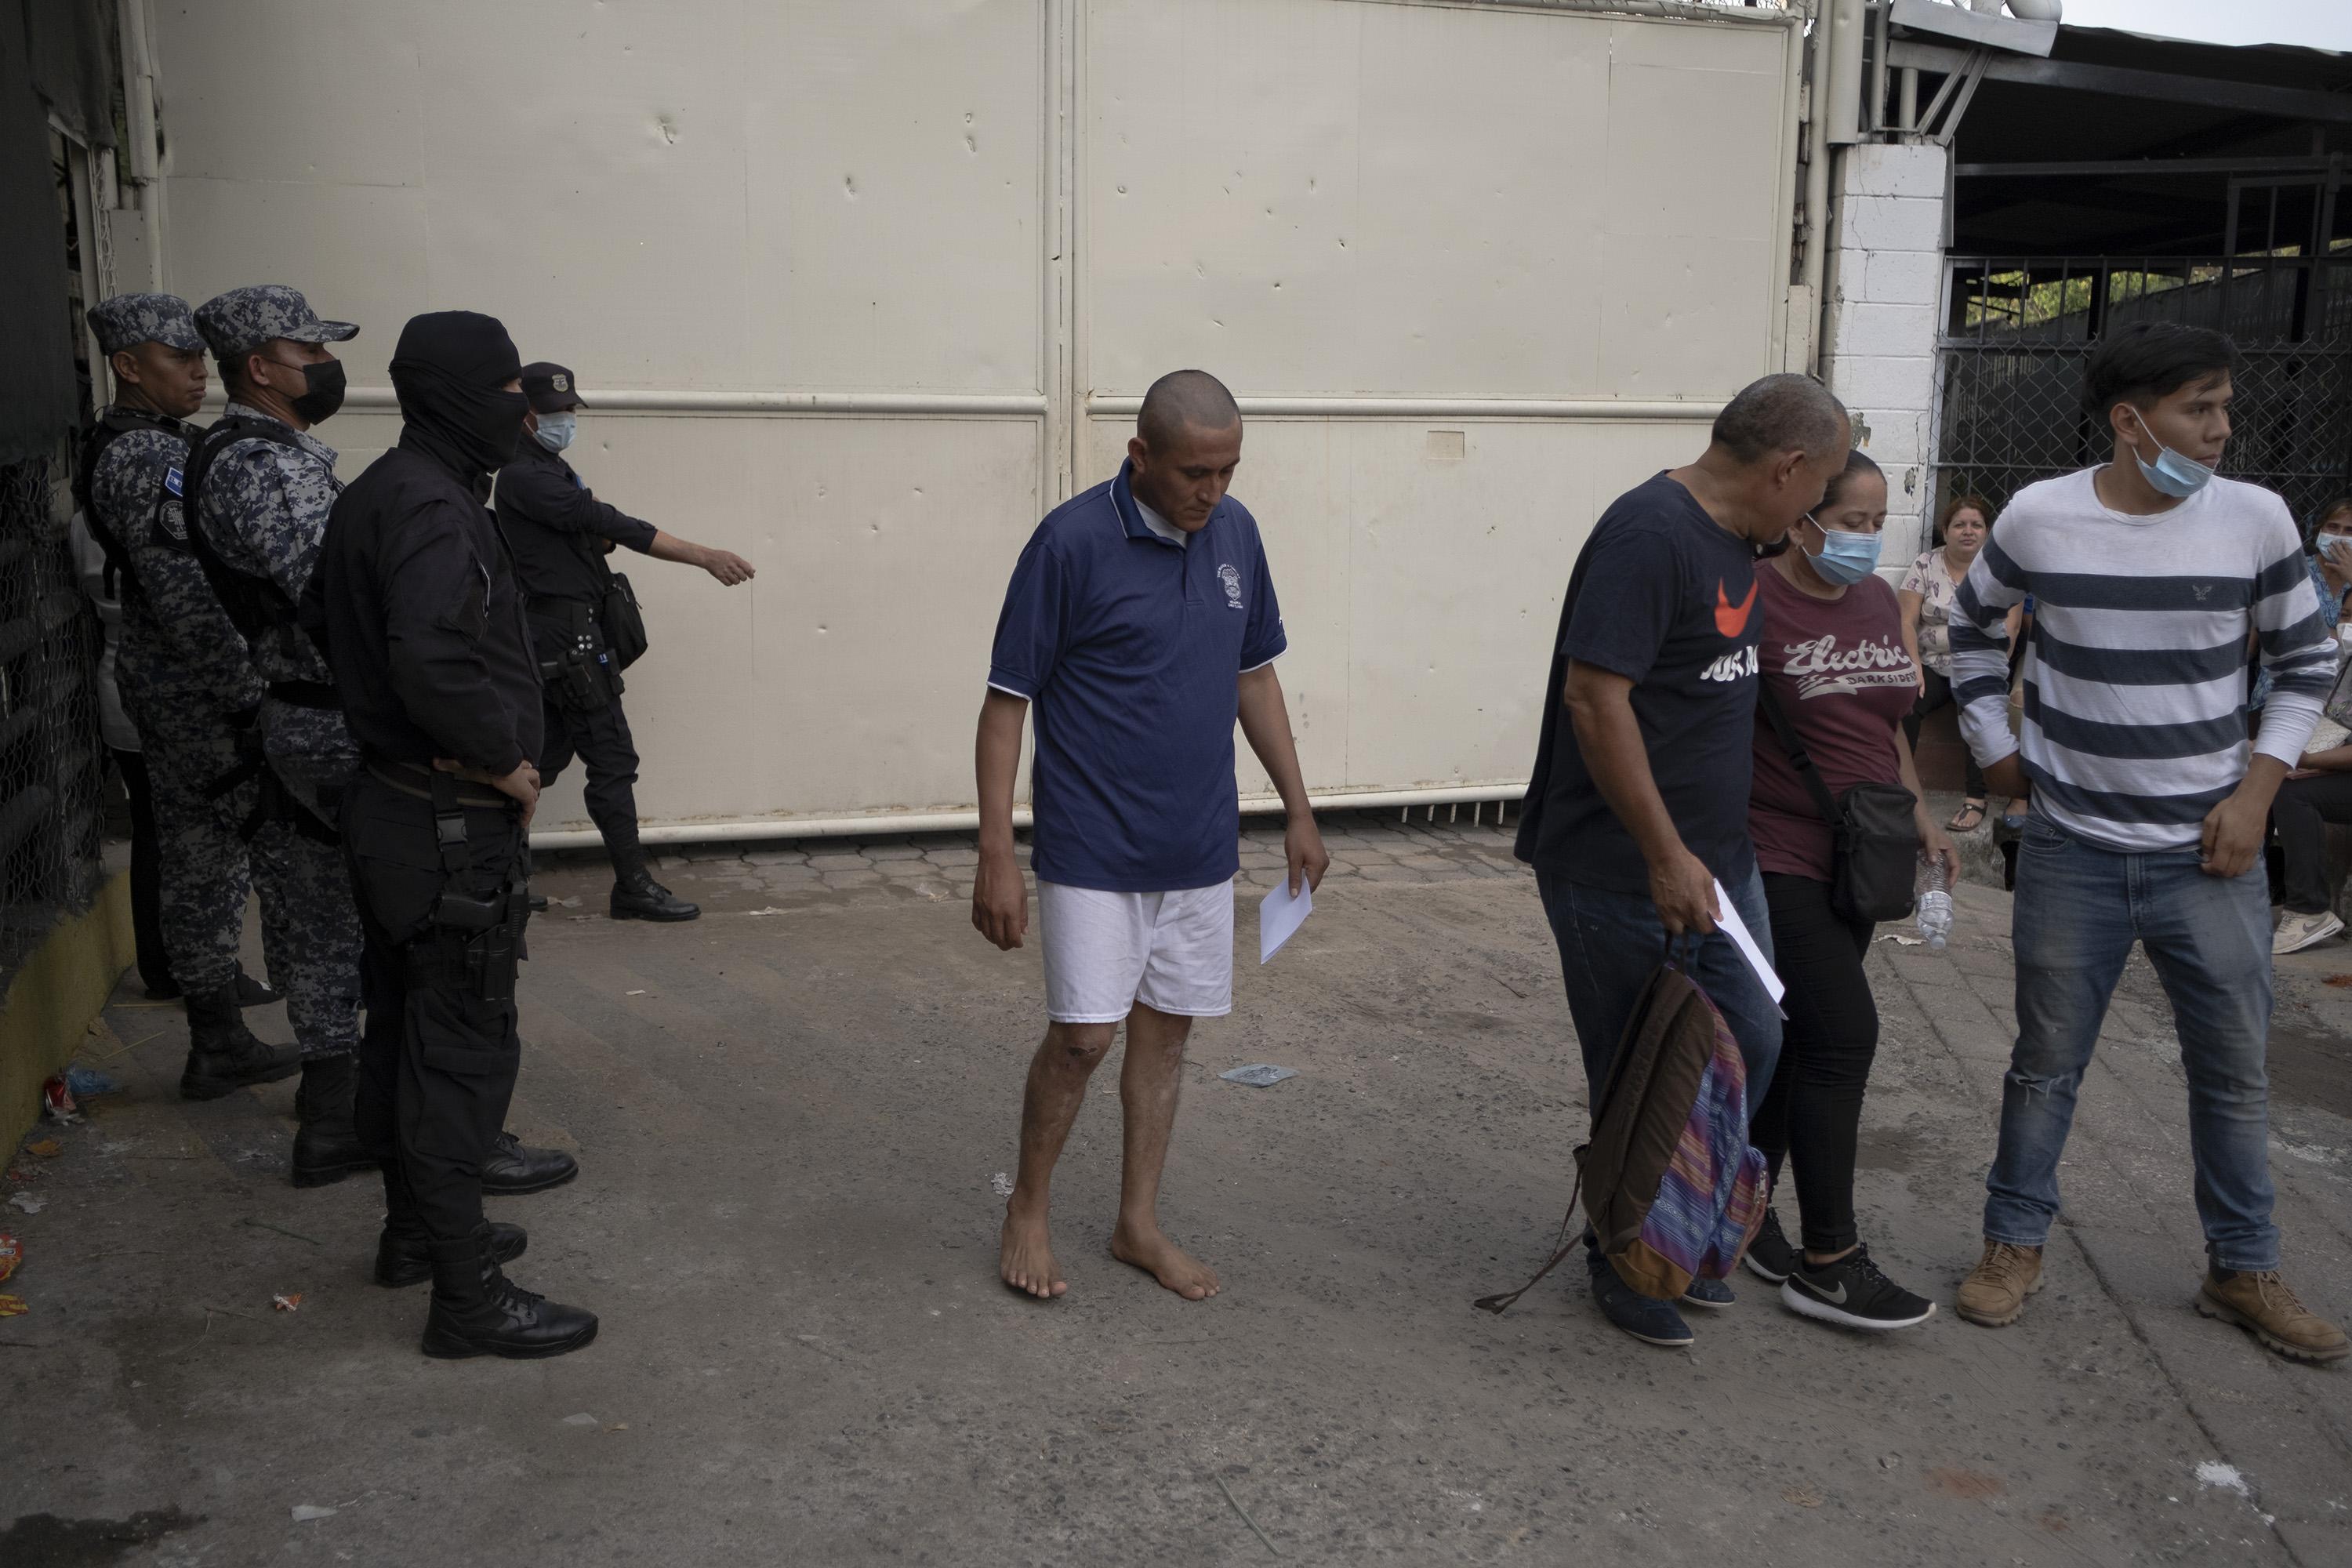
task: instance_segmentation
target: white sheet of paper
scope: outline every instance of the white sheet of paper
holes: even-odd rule
[[[1714,882],[1714,890],[1720,913],[1718,925],[1731,938],[1759,978],[1771,1001],[1777,1005],[1785,995],[1785,987],[1762,954],[1720,881]]]
[[[1266,963],[1301,926],[1313,910],[1313,889],[1302,880],[1299,895],[1293,899],[1286,879],[1265,896],[1261,905],[1260,922],[1261,964]]]

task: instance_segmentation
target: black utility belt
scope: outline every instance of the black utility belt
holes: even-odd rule
[[[430,802],[436,799],[433,785],[436,775],[449,781],[447,787],[458,805],[481,808],[509,808],[517,804],[505,795],[475,783],[434,770],[371,755],[366,761],[366,768],[379,782],[404,794]]]

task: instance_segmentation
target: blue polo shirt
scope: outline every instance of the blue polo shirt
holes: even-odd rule
[[[1040,880],[1114,891],[1165,891],[1212,886],[1236,874],[1238,822],[1234,738],[1238,710],[1237,675],[1276,659],[1287,644],[1255,519],[1228,496],[1202,529],[1176,543],[1153,532],[1136,506],[1126,463],[1118,477],[1060,505],[1040,523],[1015,566],[995,634],[988,685],[1032,701],[1034,734],[1033,867]]]

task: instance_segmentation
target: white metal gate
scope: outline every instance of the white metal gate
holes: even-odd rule
[[[1292,639],[1284,667],[1311,790],[1372,800],[1510,794],[1531,759],[1547,644],[1575,548],[1610,495],[1694,451],[1721,399],[1778,362],[1795,166],[1797,27],[1776,9],[1633,17],[1581,5],[1301,0],[818,0],[794,5],[414,0],[330,8],[223,0],[156,16],[171,158],[161,246],[167,285],[193,299],[265,278],[302,286],[324,313],[356,320],[351,412],[322,430],[355,472],[395,429],[382,363],[409,313],[464,304],[502,316],[526,355],[572,363],[591,403],[575,460],[601,494],[676,532],[743,552],[761,575],[731,592],[680,567],[635,569],[656,648],[629,676],[648,837],[749,836],[968,820],[972,725],[1004,577],[1041,511],[1113,470],[1143,386],[1179,364],[1210,368],[1243,395],[1251,426],[1236,491],[1262,520]],[[571,780],[541,816],[554,843],[591,838]]]

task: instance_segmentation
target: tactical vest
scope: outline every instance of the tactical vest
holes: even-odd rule
[[[142,430],[156,430],[190,442],[194,432],[183,422],[133,408],[110,406],[84,431],[81,455],[72,484],[72,498],[106,561],[102,584],[107,598],[120,600],[120,584],[128,580],[135,591],[139,585],[130,552],[130,543],[100,511],[91,500],[95,477],[107,448],[122,437]],[[183,473],[184,468],[171,470],[160,486],[153,512],[144,521],[155,539],[172,547],[178,544],[159,525],[163,504],[176,494],[172,477]]]
[[[252,573],[228,563],[207,535],[203,521],[201,500],[211,467],[220,453],[239,441],[258,439],[296,451],[306,451],[291,430],[276,420],[241,416],[224,417],[194,441],[184,469],[182,486],[189,543],[223,608],[250,648],[257,648],[267,637],[278,637],[289,661],[299,657],[300,646],[297,605],[267,573]]]

